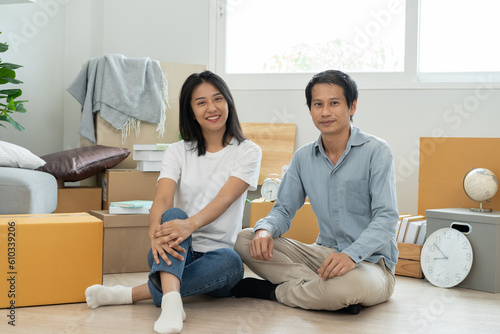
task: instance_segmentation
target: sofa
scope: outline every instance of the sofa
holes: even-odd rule
[[[57,182],[54,176],[45,172],[22,168],[6,167],[0,167],[0,214],[45,214],[54,212],[57,206]]]

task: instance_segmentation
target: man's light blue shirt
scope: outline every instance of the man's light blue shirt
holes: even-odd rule
[[[278,190],[277,201],[269,215],[257,222],[254,230],[263,229],[269,230],[275,239],[288,231],[296,212],[304,203],[307,196],[317,218],[320,231],[316,243],[349,255],[356,264],[364,260],[375,263],[383,258],[387,267],[394,273],[398,253],[395,232],[399,215],[397,207],[394,166],[392,152],[387,143],[381,139],[365,133],[351,125],[351,133],[344,152],[335,166],[325,153],[321,137],[316,141],[305,145],[296,151]]]

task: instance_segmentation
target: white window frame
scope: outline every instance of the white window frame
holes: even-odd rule
[[[398,73],[350,73],[361,89],[474,89],[486,83],[493,89],[500,89],[500,72],[474,73],[418,73],[418,54],[419,10],[420,0],[406,0],[405,41],[405,65],[404,72]],[[221,75],[232,90],[303,90],[311,77],[312,73],[244,74],[231,74],[225,73],[225,26],[226,0],[210,0],[209,25],[209,69]]]

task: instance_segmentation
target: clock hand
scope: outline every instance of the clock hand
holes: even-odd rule
[[[434,260],[441,259],[448,259],[448,257],[440,257],[438,258],[434,258]]]
[[[440,250],[440,248],[436,245],[438,244],[434,243],[435,247],[439,250],[446,260],[447,259],[449,258]]]

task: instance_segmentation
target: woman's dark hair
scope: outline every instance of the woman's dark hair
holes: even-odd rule
[[[203,156],[206,152],[205,141],[199,123],[195,120],[195,116],[191,106],[192,93],[201,83],[210,83],[221,92],[228,104],[228,117],[226,123],[226,128],[222,140],[222,144],[224,147],[229,144],[228,137],[231,136],[236,139],[240,143],[246,139],[243,134],[232,95],[226,83],[221,77],[210,71],[205,71],[200,73],[195,73],[189,76],[184,83],[181,90],[180,98],[179,128],[182,139],[186,141],[192,141],[196,142],[196,147],[198,152],[198,156]]]
[[[311,110],[312,96],[312,91],[313,87],[317,84],[321,84],[338,85],[342,87],[344,95],[348,108],[352,107],[354,101],[358,100],[358,91],[356,83],[349,75],[343,72],[336,70],[328,70],[315,74],[309,82],[305,90],[306,99],[309,110]],[[352,115],[351,120],[352,122]]]

